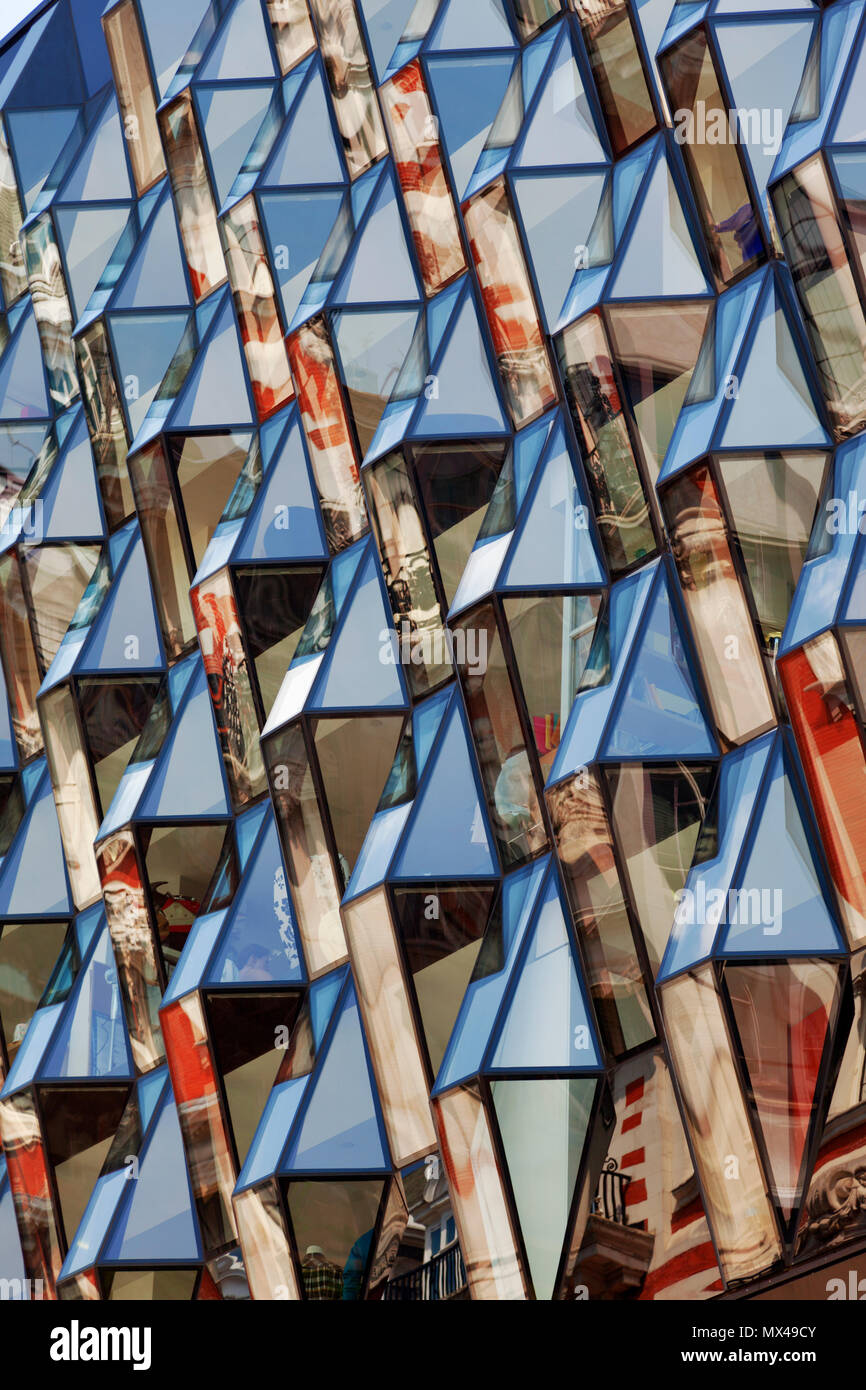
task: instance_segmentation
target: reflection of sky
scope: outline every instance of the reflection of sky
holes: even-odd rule
[[[0,44],[14,30],[21,21],[43,7],[45,0],[0,0]]]

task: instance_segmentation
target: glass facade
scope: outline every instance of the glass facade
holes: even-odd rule
[[[866,866],[866,0],[183,0],[49,1],[0,46],[0,1290],[26,1279],[57,1301],[684,1301],[768,1300],[865,1264]]]

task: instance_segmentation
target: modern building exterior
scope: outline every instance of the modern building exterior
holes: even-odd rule
[[[0,1290],[55,1300],[672,1300],[826,1298],[866,1260],[866,0],[111,0],[47,0],[0,46]]]

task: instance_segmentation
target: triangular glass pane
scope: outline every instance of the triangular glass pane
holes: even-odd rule
[[[605,576],[594,541],[590,509],[579,488],[562,426],[558,423],[541,469],[499,582],[500,586],[512,589],[542,587],[605,585]]]
[[[65,863],[51,783],[46,769],[21,823],[9,853],[3,860],[0,872],[0,918],[32,917],[70,915],[72,908],[68,892]]]
[[[648,185],[645,189],[633,227],[609,292],[609,297],[617,299],[653,298],[679,296],[711,295],[711,289],[703,273],[666,158],[660,153]]]
[[[167,188],[159,204],[132,255],[125,270],[123,283],[115,296],[112,307],[116,309],[129,309],[188,304],[189,298],[173,203]]]
[[[65,1007],[61,1024],[55,1035],[51,1050],[39,1073],[42,1080],[133,1076],[133,1069],[109,928],[104,926],[100,939],[85,969],[79,974]]]
[[[354,989],[350,986],[344,997],[339,1017],[326,1052],[317,1065],[311,1097],[302,1119],[299,1131],[292,1142],[282,1171],[287,1173],[313,1170],[323,1172],[349,1171],[374,1172],[390,1168],[383,1146],[375,1087],[368,1061]]]
[[[215,728],[212,701],[203,666],[200,666],[194,682],[174,724],[149,781],[147,791],[139,811],[139,819],[169,819],[181,816],[218,816],[230,814],[225,787],[222,757]]]
[[[458,314],[432,382],[428,384],[421,414],[412,432],[418,437],[433,437],[445,435],[507,433],[507,426],[499,404],[472,297],[467,293]]]
[[[552,871],[519,970],[519,974],[504,1016],[500,1021],[492,1055],[487,1065],[488,1070],[566,1071],[601,1067],[598,1051],[579,978],[555,875]]]
[[[329,645],[309,708],[314,710],[406,706],[407,700],[400,666],[388,658],[394,655],[390,637],[390,613],[385,607],[378,554],[370,547],[359,574],[357,587],[353,592],[348,609],[341,614],[337,630]],[[370,651],[385,655],[385,659],[369,659]]]
[[[735,903],[729,896],[721,954],[748,952],[785,955],[806,951],[840,951],[845,949],[822,891],[813,850],[787,770],[781,738],[776,743],[753,823],[751,847],[733,886],[738,892]]]
[[[440,738],[440,742],[425,771],[391,876],[403,880],[442,877],[450,880],[495,875],[497,870],[490,843],[486,819],[479,796],[459,703],[455,698]]]
[[[507,20],[501,0],[446,0],[429,48],[432,53],[450,50],[514,47],[515,40]]]
[[[275,74],[274,64],[265,30],[262,8],[258,0],[236,0],[233,10],[222,22],[215,42],[197,76],[202,81],[224,81],[257,78],[273,78]]]
[[[607,157],[599,137],[591,105],[573,54],[567,27],[563,26],[562,34],[551,71],[548,76],[521,142],[517,165],[522,168],[556,165],[587,165],[607,163]]]
[[[212,334],[199,355],[188,377],[181,396],[174,409],[171,426],[178,430],[202,427],[253,422],[246,386],[246,375],[230,296],[226,296]]]
[[[221,204],[226,198],[261,125],[271,100],[272,92],[270,85],[261,84],[252,86],[196,90],[203,127],[203,134],[209,153],[215,181],[217,202]]]
[[[201,1258],[200,1246],[176,1106],[168,1090],[160,1114],[141,1160],[136,1181],[127,1183],[129,1198],[116,1219],[102,1257],[110,1261],[150,1265],[163,1261],[198,1262]]]
[[[290,115],[287,127],[277,143],[261,178],[262,184],[266,187],[339,183],[346,181],[334,138],[328,101],[320,68],[314,63],[308,83]]]
[[[254,980],[266,982],[295,982],[303,979],[293,910],[273,816],[270,815],[253,857],[246,869],[232,906],[208,977],[209,982],[222,984]]]
[[[363,227],[358,235],[347,264],[332,294],[334,304],[369,303],[414,300],[421,296],[409,253],[393,180],[389,173],[382,180]]]
[[[440,58],[430,55],[427,67],[431,95],[435,100],[439,114],[442,143],[448,158],[458,201],[464,197],[474,169],[501,104],[513,69],[514,59],[510,54],[488,55],[477,53],[469,57]]]
[[[79,674],[86,672],[155,669],[163,665],[162,645],[151,594],[149,573],[142,540],[139,535],[110,590],[89,636],[87,647],[78,665]],[[130,633],[137,638],[136,654],[131,656]]]

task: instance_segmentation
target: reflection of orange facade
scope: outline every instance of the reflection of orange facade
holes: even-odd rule
[[[435,122],[424,85],[420,64],[416,59],[382,89],[384,111],[394,150],[396,168],[404,199],[426,292],[434,295],[451,279],[466,269],[454,209],[444,170]]]
[[[838,664],[841,681],[830,684],[825,671],[816,669],[818,652],[810,663],[808,646],[780,659],[778,668],[834,884],[849,910],[844,913],[853,941],[866,938],[866,884],[863,867],[866,862],[866,799],[863,794],[866,760],[856,718],[846,697],[843,674],[833,636],[827,633],[822,656],[829,652],[832,666]]]

